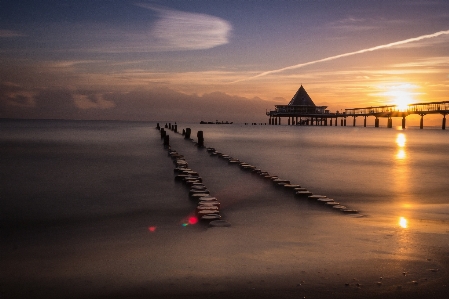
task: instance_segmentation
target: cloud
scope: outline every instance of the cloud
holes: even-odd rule
[[[139,6],[158,12],[160,17],[155,23],[151,31],[152,35],[156,40],[159,46],[168,50],[191,50],[208,49],[225,44],[227,44],[232,26],[226,21],[220,18],[204,14],[185,12],[161,8],[157,8],[153,6],[145,4],[136,4]]]
[[[85,109],[107,109],[115,107],[115,103],[111,101],[105,100],[103,94],[86,95],[80,94],[74,94],[73,97],[75,105],[79,108],[84,110]]]
[[[230,83],[235,83],[252,79],[258,78],[264,76],[289,70],[296,69],[307,66],[323,62],[325,62],[341,58],[355,55],[379,50],[389,48],[400,46],[411,43],[419,41],[437,37],[443,35],[449,35],[449,30],[445,30],[426,35],[424,35],[399,41],[381,45],[360,50],[346,53],[333,56],[321,59],[299,64],[294,65],[274,70],[263,72],[257,75],[236,81]]]
[[[25,35],[19,32],[11,30],[0,29],[0,38],[4,38],[19,37],[25,36]]]
[[[18,97],[5,99],[0,90],[0,118],[59,119],[133,120],[148,121],[160,121],[199,122],[200,120],[211,121],[217,120],[235,122],[266,122],[265,109],[270,108],[276,104],[274,101],[265,101],[259,98],[247,98],[219,92],[214,92],[202,95],[180,93],[168,88],[138,89],[128,92],[104,92],[81,90],[58,89],[41,90],[31,98],[24,98]],[[23,93],[20,87],[11,87],[10,91],[16,94]]]

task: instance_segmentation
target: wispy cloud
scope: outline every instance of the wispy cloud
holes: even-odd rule
[[[146,4],[137,4],[138,6],[155,11],[161,16],[154,25],[151,31],[159,46],[168,50],[188,50],[207,49],[228,43],[230,33],[232,26],[226,21],[217,17],[204,14],[186,12],[156,7]]]
[[[315,64],[335,60],[341,58],[369,52],[377,51],[378,50],[400,46],[407,44],[440,36],[449,34],[449,30],[444,30],[446,31],[441,31],[430,34],[407,39],[377,46],[356,51],[350,52],[329,57],[321,59],[299,64],[294,65],[274,70],[263,72],[257,75],[240,80],[232,82],[230,83],[235,83],[239,82],[253,79],[269,75],[271,74],[283,72],[289,70],[296,69]]]
[[[17,31],[10,30],[0,29],[0,38],[5,38],[18,37],[25,36],[25,35]]]

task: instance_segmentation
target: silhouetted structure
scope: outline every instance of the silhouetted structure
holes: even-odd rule
[[[265,113],[270,117],[269,124],[274,125],[281,124],[281,117],[288,117],[288,124],[297,124],[302,125],[309,124],[313,124],[314,121],[319,122],[327,121],[325,114],[329,114],[329,110],[326,110],[327,106],[317,106],[313,101],[306,91],[302,84],[291,100],[287,105],[275,105],[275,110]]]
[[[342,113],[330,113],[326,106],[316,106],[302,85],[291,100],[288,105],[275,105],[275,110],[267,111],[266,114],[269,118],[269,125],[280,125],[282,117],[288,117],[288,125],[328,125],[332,126],[333,124],[338,125],[338,117],[342,126],[346,126],[346,118],[349,116],[353,117],[353,126],[356,126],[356,117],[360,116],[364,117],[364,127],[366,127],[366,118],[370,116],[375,116],[375,127],[379,127],[379,118],[388,118],[387,127],[392,129],[392,117],[402,117],[402,128],[405,128],[406,120],[406,116],[413,114],[417,114],[421,116],[420,124],[420,128],[423,129],[423,119],[426,114],[443,114],[442,127],[444,131],[446,127],[446,115],[449,114],[449,101],[408,104],[407,109],[401,109],[396,105],[373,106],[364,108],[351,108],[347,109]]]

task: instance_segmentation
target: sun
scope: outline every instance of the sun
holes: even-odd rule
[[[396,106],[399,111],[405,111],[408,109],[408,105],[415,102],[414,96],[416,93],[412,91],[418,86],[408,83],[403,83],[401,84],[397,84],[387,87],[387,91],[383,92],[382,95],[386,96],[390,99],[390,103]]]
[[[393,101],[393,104],[396,105],[399,110],[404,111],[402,110],[407,110],[409,103],[410,105],[413,101],[413,97],[412,93],[405,91],[398,90],[396,91],[392,91],[388,94],[392,97]]]

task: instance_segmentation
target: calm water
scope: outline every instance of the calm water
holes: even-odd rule
[[[193,206],[185,199],[187,191],[173,180],[173,163],[167,156],[154,123],[62,121],[2,121],[0,131],[1,200],[0,219],[2,226],[23,226],[109,219],[126,219],[142,215],[151,216],[155,222],[180,219]],[[448,178],[449,160],[449,132],[438,129],[410,129],[404,130],[380,128],[259,126],[178,124],[178,131],[190,126],[194,140],[198,130],[204,131],[205,144],[225,153],[307,188],[316,194],[324,194],[368,216],[402,215],[418,219],[445,220],[449,218]],[[191,167],[199,172],[213,195],[223,197],[222,202],[229,214],[234,209],[249,207],[253,201],[265,201],[271,205],[278,191],[268,192],[259,186],[257,179],[220,159],[210,157],[205,150],[199,150],[190,142],[183,139],[181,135],[169,131],[172,147],[185,156]]]

